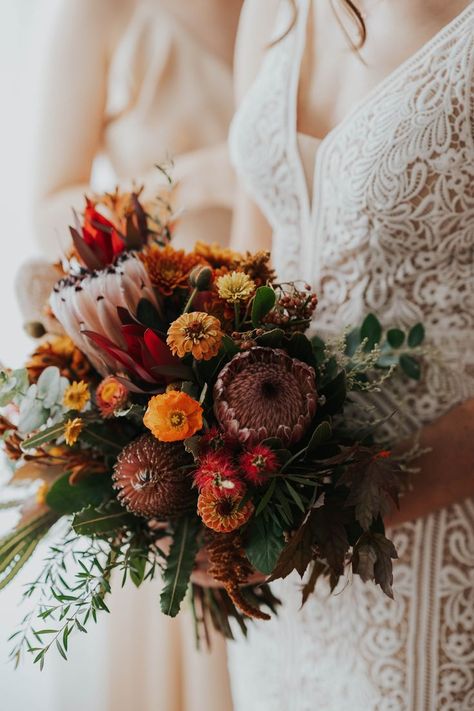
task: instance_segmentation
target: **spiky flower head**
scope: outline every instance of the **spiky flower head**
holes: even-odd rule
[[[70,410],[75,410],[79,412],[85,408],[90,399],[90,393],[88,383],[82,381],[71,383],[66,389],[63,396],[63,403],[64,407]]]
[[[189,353],[197,360],[208,360],[217,355],[223,338],[220,321],[213,316],[203,312],[192,312],[183,314],[172,323],[168,330],[167,343],[173,354],[181,358]]]
[[[256,287],[255,283],[248,275],[243,272],[234,271],[218,278],[216,284],[219,297],[224,300],[230,303],[236,303],[248,301],[254,292]]]
[[[221,496],[225,496],[230,493],[235,494],[242,494],[245,489],[245,487],[229,455],[224,452],[210,452],[201,459],[199,466],[194,475],[194,482],[200,490],[212,485]]]
[[[257,444],[242,454],[240,458],[240,465],[244,478],[251,483],[258,486],[268,482],[268,475],[277,472],[280,466],[277,456],[270,448],[262,444]]]
[[[251,501],[248,501],[242,505],[244,495],[230,492],[224,495],[212,486],[208,486],[200,492],[198,500],[198,513],[202,520],[205,526],[219,533],[228,533],[241,527],[249,520],[253,513],[254,507]]]
[[[182,250],[176,250],[168,244],[163,248],[153,243],[141,253],[140,257],[145,266],[146,270],[153,285],[160,293],[166,296],[171,296],[176,289],[187,287],[190,274],[195,266],[203,263],[203,259],[198,255],[193,253],[187,254]]]
[[[150,434],[145,434],[125,447],[117,459],[113,472],[114,486],[118,492],[118,498],[127,509],[137,515],[165,520],[176,518],[192,510],[195,506],[195,494],[192,488],[192,481],[185,468],[192,460],[181,444],[160,442]]]
[[[317,398],[314,370],[304,362],[290,357],[284,350],[259,347],[255,347],[238,354],[223,368],[219,375],[214,388],[214,411],[219,424],[228,435],[249,446],[255,445],[270,437],[277,437],[286,445],[294,444],[300,440],[308,429],[316,410]]]

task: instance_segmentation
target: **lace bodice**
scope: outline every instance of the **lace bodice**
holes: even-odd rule
[[[230,141],[232,157],[245,184],[274,229],[274,260],[281,279],[307,279],[316,289],[320,298],[316,322],[319,328],[330,333],[358,323],[371,310],[386,324],[408,326],[421,319],[425,324],[429,340],[443,352],[442,360],[433,357],[421,382],[409,392],[404,405],[406,432],[434,419],[454,405],[474,395],[474,3],[372,91],[320,143],[316,153],[313,185],[308,189],[298,145],[296,113],[297,91],[310,0],[298,0],[298,20],[292,31],[267,52],[260,71],[233,122]],[[384,599],[381,592],[356,580],[341,582],[341,594],[330,598],[325,588],[299,612],[298,579],[280,584],[277,591],[286,603],[278,621],[257,626],[248,644],[231,645],[230,655],[237,711],[300,711],[317,708],[332,711],[466,711],[474,706],[474,504],[468,501],[402,527],[394,533],[399,554],[395,572],[395,602]],[[289,26],[289,3],[282,3],[277,32]]]

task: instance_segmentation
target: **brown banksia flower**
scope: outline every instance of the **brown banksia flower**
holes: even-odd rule
[[[249,617],[256,619],[269,620],[270,616],[251,604],[246,598],[242,588],[249,580],[254,571],[245,554],[240,536],[238,532],[224,534],[208,533],[206,549],[209,559],[209,573],[215,580],[223,585],[228,595],[239,610]]]
[[[316,411],[317,395],[314,370],[308,364],[290,357],[284,350],[256,347],[236,355],[220,372],[214,388],[215,413],[219,423],[226,434],[244,444],[254,445],[269,437],[279,437],[285,445],[294,444],[300,440],[307,430]]]
[[[176,518],[192,510],[196,503],[196,494],[192,487],[192,479],[184,467],[193,460],[186,452],[181,443],[161,442],[150,434],[145,434],[125,447],[119,456],[115,465],[113,477],[120,502],[131,512],[137,515],[165,520]]]

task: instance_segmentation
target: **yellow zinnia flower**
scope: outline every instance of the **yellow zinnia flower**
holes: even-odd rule
[[[236,303],[248,300],[255,290],[255,284],[249,276],[243,272],[237,272],[235,271],[218,278],[216,283],[219,297],[231,303]]]
[[[173,354],[181,358],[190,352],[196,360],[208,360],[217,355],[223,338],[220,321],[215,317],[203,312],[184,313],[172,323],[168,331],[167,343]]]
[[[81,411],[86,405],[90,399],[89,385],[83,381],[73,382],[66,390],[63,397],[63,404],[67,409]]]
[[[83,420],[80,418],[75,418],[66,422],[64,433],[65,441],[68,446],[72,446],[76,443],[81,432],[83,428]]]

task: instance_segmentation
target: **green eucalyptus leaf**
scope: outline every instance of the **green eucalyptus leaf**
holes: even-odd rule
[[[172,543],[163,575],[164,586],[160,598],[161,609],[164,614],[174,617],[178,614],[182,601],[186,594],[198,549],[198,535],[200,528],[200,523],[198,519],[185,518],[178,522],[175,528]]]
[[[356,328],[347,333],[345,341],[345,352],[347,356],[352,357],[361,343],[361,328]]]
[[[395,328],[387,330],[387,340],[389,344],[392,348],[398,349],[403,345],[405,338],[405,334],[402,330]]]
[[[406,354],[402,354],[400,357],[400,366],[405,374],[410,378],[416,381],[420,379],[421,375],[421,367],[419,361],[412,357]]]
[[[254,328],[258,328],[261,326],[263,318],[269,313],[274,306],[276,301],[276,295],[274,289],[268,286],[261,286],[256,291],[253,301],[251,313],[251,318]]]
[[[424,327],[422,323],[418,323],[412,327],[409,333],[408,338],[408,344],[410,348],[414,348],[420,345],[424,341],[425,335],[425,331]]]
[[[361,327],[360,336],[361,334],[361,340],[367,340],[365,348],[366,352],[372,350],[376,344],[380,344],[382,335],[382,327],[377,317],[373,314],[368,314]]]
[[[343,407],[347,397],[346,378],[345,371],[341,371],[336,377],[321,390],[320,395],[323,395],[326,399],[325,404],[321,406],[324,412],[332,415],[340,411]]]

